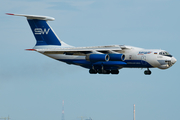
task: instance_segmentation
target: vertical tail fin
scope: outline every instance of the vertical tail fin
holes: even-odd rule
[[[27,19],[33,33],[37,41],[36,46],[41,45],[57,45],[61,46],[61,42],[60,41],[53,31],[52,29],[45,20],[29,19]]]
[[[50,26],[47,22],[47,21],[51,21],[55,20],[54,18],[45,16],[28,15],[14,14],[7,13],[7,15],[8,15],[22,16],[27,17],[27,20],[36,39],[36,41],[37,41],[35,46],[45,46],[49,45],[54,46],[71,47],[70,46],[61,41]]]

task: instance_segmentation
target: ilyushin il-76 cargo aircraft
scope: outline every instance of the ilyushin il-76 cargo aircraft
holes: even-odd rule
[[[103,46],[81,47],[74,47],[65,43],[65,42],[61,41],[47,22],[47,21],[51,21],[55,20],[54,18],[46,16],[32,15],[27,15],[17,14],[5,13],[8,15],[21,16],[26,17],[29,24],[34,35],[36,39],[36,44],[33,49],[26,49],[32,51],[36,51],[47,56],[57,60],[60,61],[70,64],[76,65],[89,69],[89,73],[92,74],[119,74],[119,69],[126,68],[148,68],[144,72],[145,75],[150,75],[151,73],[150,68],[153,68],[166,69],[170,67],[174,64],[175,64],[177,60],[170,54],[166,51],[165,50],[153,49],[146,49],[135,47],[123,45],[113,45]]]

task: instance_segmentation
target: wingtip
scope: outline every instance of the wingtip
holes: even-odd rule
[[[6,13],[6,15],[15,15],[11,13],[10,13]]]

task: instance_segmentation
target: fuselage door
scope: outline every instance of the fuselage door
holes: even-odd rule
[[[146,65],[147,64],[146,60],[146,56],[142,56],[141,59],[141,61],[142,65]]]

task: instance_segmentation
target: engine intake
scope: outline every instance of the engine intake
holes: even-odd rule
[[[96,62],[99,61],[109,61],[109,55],[105,54],[90,54],[85,56],[87,57],[85,59],[88,61]]]
[[[109,54],[110,60],[108,61],[124,61],[125,59],[125,55],[123,54]]]

